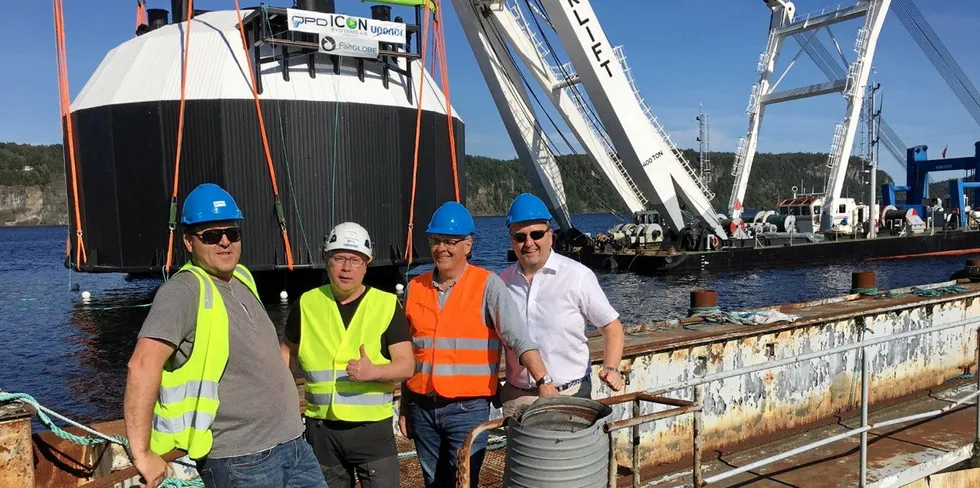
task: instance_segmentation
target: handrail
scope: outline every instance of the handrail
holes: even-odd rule
[[[707,375],[690,380],[671,383],[642,393],[651,396],[657,396],[687,388],[695,388],[695,404],[703,396],[702,387],[706,384],[734,377],[777,368],[817,358],[834,355],[858,349],[862,349],[862,395],[861,400],[862,418],[861,427],[804,445],[707,478],[699,484],[697,475],[701,472],[700,445],[696,440],[694,475],[696,488],[720,481],[813,449],[856,435],[861,434],[860,486],[865,486],[867,470],[867,433],[873,429],[941,415],[980,395],[980,318],[971,318],[936,326],[864,340],[864,331],[869,329],[862,323],[862,339],[850,344],[760,364]],[[868,424],[869,383],[866,347],[960,327],[969,327],[977,332],[977,351],[978,357],[977,390],[963,397],[944,408]],[[977,413],[976,442],[980,443],[980,401],[977,403]],[[695,412],[695,421],[700,420],[701,412]],[[701,434],[696,426],[695,439],[699,438]],[[634,446],[639,444],[639,439],[634,439]],[[634,475],[634,487],[638,479]],[[634,465],[635,474],[638,468]]]
[[[116,471],[105,477],[96,479],[81,485],[77,488],[108,488],[117,485],[140,475],[136,467],[131,464],[122,470]],[[186,455],[183,451],[175,449],[161,456],[164,461],[169,464],[177,461]]]
[[[611,487],[617,486],[617,470],[618,466],[615,455],[616,447],[614,433],[624,428],[632,428],[631,444],[634,487],[640,487],[640,472],[637,468],[639,461],[639,425],[692,413],[694,415],[693,444],[695,455],[693,470],[694,481],[697,486],[702,480],[700,451],[702,443],[701,413],[700,392],[695,392],[695,401],[658,397],[645,392],[634,392],[616,396],[599,399],[595,401],[610,407],[618,404],[632,403],[632,417],[603,425],[603,431],[609,435],[609,465],[608,482]],[[478,436],[486,431],[502,427],[505,423],[505,417],[481,423],[472,429],[457,452],[457,488],[470,488],[470,463],[469,459],[473,444]],[[642,401],[676,407],[640,416],[640,406]]]
[[[478,425],[468,434],[463,443],[457,452],[457,488],[470,488],[470,457],[473,443],[478,436],[484,432],[492,429],[499,428],[504,424],[505,418],[500,418],[487,421]],[[479,473],[477,473],[477,479],[479,479]]]
[[[980,389],[941,409],[920,413],[867,425],[790,450],[719,474],[705,479],[705,485],[726,479],[777,461],[859,434],[862,434],[874,429],[940,415],[944,414],[968,400],[980,395]]]
[[[688,388],[734,377],[797,363],[808,360],[849,351],[863,347],[869,346],[891,341],[969,325],[980,325],[980,318],[962,320],[942,325],[885,336],[873,339],[859,341],[854,343],[825,350],[817,351],[775,361],[769,361],[755,365],[707,375],[689,380],[671,383],[646,392],[657,397],[677,390]]]
[[[707,478],[703,478],[701,457],[703,430],[703,387],[709,383],[801,362],[907,338],[962,327],[978,331],[977,351],[980,356],[980,318],[971,318],[940,325],[869,339],[862,339],[851,344],[712,374],[689,380],[670,383],[654,389],[598,399],[600,403],[610,406],[632,402],[632,417],[606,424],[603,430],[610,435],[610,457],[609,486],[616,486],[617,478],[616,446],[614,433],[624,428],[633,428],[631,439],[633,486],[640,486],[639,452],[640,444],[639,426],[643,424],[687,414],[693,414],[693,429],[694,451],[692,473],[695,488],[699,488],[840,440],[861,434],[861,485],[866,477],[867,432],[892,425],[942,415],[972,399],[980,396],[980,370],[977,375],[977,390],[961,398],[943,408],[869,424],[867,420],[868,396],[868,369],[866,363],[862,366],[862,425],[843,433],[819,440]],[[505,419],[496,419],[479,425],[471,431],[458,453],[457,487],[466,488],[470,487],[469,452],[476,437],[485,431],[503,426]],[[663,394],[694,387],[694,401],[662,397]],[[642,401],[675,407],[640,416],[640,405]],[[978,421],[976,438],[980,443],[980,402],[978,402]]]

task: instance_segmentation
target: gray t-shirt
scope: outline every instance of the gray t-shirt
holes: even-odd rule
[[[229,319],[229,359],[219,385],[220,406],[212,426],[214,442],[209,458],[228,458],[263,451],[299,437],[304,429],[300,415],[298,393],[293,376],[282,360],[276,329],[263,306],[244,284],[235,279],[228,283],[215,279],[215,284],[227,310]],[[185,363],[191,352],[194,339],[200,284],[189,271],[177,274],[159,288],[139,336],[163,340],[178,347],[171,359],[175,368]]]

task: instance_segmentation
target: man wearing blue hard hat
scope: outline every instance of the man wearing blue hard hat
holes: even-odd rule
[[[472,429],[489,419],[490,406],[499,386],[498,368],[501,361],[501,346],[527,369],[540,387],[542,395],[556,394],[538,351],[538,346],[528,335],[526,326],[500,278],[490,271],[468,263],[467,258],[472,248],[475,229],[473,218],[464,206],[456,202],[448,202],[436,210],[427,228],[429,246],[435,269],[411,280],[406,291],[405,310],[410,326],[415,357],[415,372],[403,387],[399,423],[402,435],[415,439],[416,452],[427,488],[456,486],[457,452]],[[484,433],[475,440],[470,455],[470,485],[476,487],[488,437]]]
[[[561,255],[552,249],[554,237],[551,225],[552,217],[545,203],[534,195],[525,193],[518,196],[511,205],[506,220],[511,241],[518,262],[504,270],[500,275],[519,309],[521,316],[527,323],[532,339],[539,342],[541,355],[560,394],[591,398],[591,374],[590,355],[586,335],[587,321],[599,328],[604,342],[604,361],[597,377],[612,390],[619,391],[624,381],[619,370],[624,341],[623,327],[592,271],[581,263]],[[508,350],[507,356],[506,382],[501,389],[504,416],[513,416],[521,406],[532,403],[541,394],[534,378]]]
[[[161,456],[175,449],[184,451],[195,462],[207,488],[239,486],[262,487],[327,487],[311,448],[301,437],[304,428],[298,409],[299,399],[293,376],[281,357],[277,332],[259,298],[251,272],[240,264],[243,214],[230,194],[217,185],[207,183],[197,186],[185,199],[182,210],[183,244],[192,259],[158,289],[129,363],[124,402],[124,421],[134,464],[148,488],[159,486],[166,476],[167,465]]]

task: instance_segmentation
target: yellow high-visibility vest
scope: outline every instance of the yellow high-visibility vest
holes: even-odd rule
[[[377,421],[392,417],[393,384],[382,382],[354,382],[346,375],[347,361],[360,359],[360,346],[364,345],[366,356],[376,365],[391,364],[381,353],[381,339],[393,317],[397,304],[396,295],[372,288],[366,292],[349,324],[345,327],[336,302],[328,284],[302,294],[300,299],[301,327],[298,358],[305,377],[306,416],[311,418],[348,421]]]
[[[218,385],[228,360],[229,352],[229,329],[228,314],[218,289],[207,272],[188,261],[178,272],[191,272],[198,280],[200,286],[194,343],[190,356],[185,363],[176,369],[164,368],[158,397],[154,405],[150,441],[151,450],[161,456],[175,448],[185,450],[191,459],[199,459],[211,452],[213,441],[211,427],[219,408]],[[240,281],[258,298],[258,294],[254,279],[249,270],[241,265],[237,265],[233,276]]]

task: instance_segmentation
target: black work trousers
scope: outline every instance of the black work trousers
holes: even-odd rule
[[[313,450],[327,483],[330,488],[353,488],[359,480],[361,488],[397,488],[399,484],[399,465],[391,418],[374,422],[349,422],[306,418],[306,438]]]

